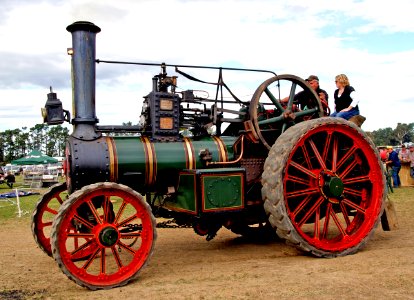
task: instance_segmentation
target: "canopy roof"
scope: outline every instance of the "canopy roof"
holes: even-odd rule
[[[56,163],[59,161],[58,160],[54,158],[47,155],[43,154],[38,150],[32,150],[27,156],[11,161],[11,164],[18,165],[34,165],[43,164]]]

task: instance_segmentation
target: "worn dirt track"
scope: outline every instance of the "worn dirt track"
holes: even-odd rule
[[[380,227],[365,248],[354,255],[331,259],[320,259],[307,256],[282,242],[262,244],[243,239],[225,229],[220,230],[217,237],[209,242],[194,233],[192,229],[159,229],[154,254],[148,267],[144,269],[138,279],[124,287],[102,291],[90,291],[75,284],[62,273],[53,259],[45,255],[36,245],[31,235],[29,217],[1,222],[0,241],[1,245],[0,266],[0,299],[254,299],[414,299],[414,198],[394,202],[398,214],[399,230],[384,233]]]

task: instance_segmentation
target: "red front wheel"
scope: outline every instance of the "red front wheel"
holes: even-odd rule
[[[320,118],[295,125],[282,134],[273,146],[265,163],[262,179],[263,187],[262,192],[265,202],[265,209],[269,215],[269,221],[277,230],[278,235],[304,251],[309,252],[317,256],[330,257],[354,253],[361,248],[373,233],[382,213],[385,199],[385,181],[379,156],[373,144],[360,129],[349,122],[338,118]]]
[[[153,251],[153,246],[156,238],[155,221],[150,208],[141,195],[128,187],[120,184],[106,182],[89,185],[74,193],[63,204],[53,224],[52,231],[52,247],[53,255],[63,273],[78,284],[93,290],[100,289],[107,289],[122,286],[138,276],[139,271],[146,265]],[[79,253],[88,253],[88,256],[81,260],[79,258]]]

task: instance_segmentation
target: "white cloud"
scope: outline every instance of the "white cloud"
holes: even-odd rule
[[[1,53],[3,57],[0,73],[0,97],[2,105],[0,130],[18,128],[24,122],[31,126],[41,121],[40,109],[44,104],[49,85],[53,86],[66,109],[71,109],[70,74],[70,59],[66,54],[66,48],[71,46],[71,35],[66,30],[66,26],[77,20],[91,21],[103,30],[97,35],[97,58],[101,59],[197,65],[232,66],[267,69],[279,73],[289,73],[304,77],[315,73],[321,78],[321,86],[328,91],[333,103],[334,77],[340,73],[346,73],[361,97],[360,112],[368,118],[363,129],[372,130],[387,126],[395,127],[398,122],[412,123],[413,102],[408,90],[413,81],[414,73],[409,64],[413,56],[414,48],[403,49],[390,47],[386,54],[373,53],[368,44],[361,48],[353,48],[352,38],[358,38],[371,32],[384,33],[384,44],[388,33],[412,33],[414,29],[410,14],[414,9],[414,4],[407,0],[401,0],[396,3],[370,0],[360,1],[343,0],[339,2],[322,0],[268,1],[121,1],[90,1],[73,0],[69,1],[12,4],[0,25]],[[159,68],[139,68],[132,66],[113,66],[98,64],[97,69],[97,115],[102,124],[120,124],[127,121],[137,122],[142,97],[151,91],[151,77],[159,72]],[[262,74],[256,76],[225,73],[225,79],[229,80],[233,91],[248,98],[259,84],[269,76]],[[198,70],[190,70],[191,74],[210,81],[216,79],[218,75]],[[14,120],[13,115],[24,116],[24,121]],[[114,113],[114,106],[121,108],[120,113]],[[184,84],[184,80],[180,76],[178,84]],[[28,110],[34,113],[22,114]]]

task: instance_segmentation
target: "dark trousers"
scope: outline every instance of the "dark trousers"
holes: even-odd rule
[[[393,165],[392,170],[392,175],[393,183],[393,187],[399,187],[401,184],[399,174],[399,170],[400,172],[401,167],[394,167]]]

